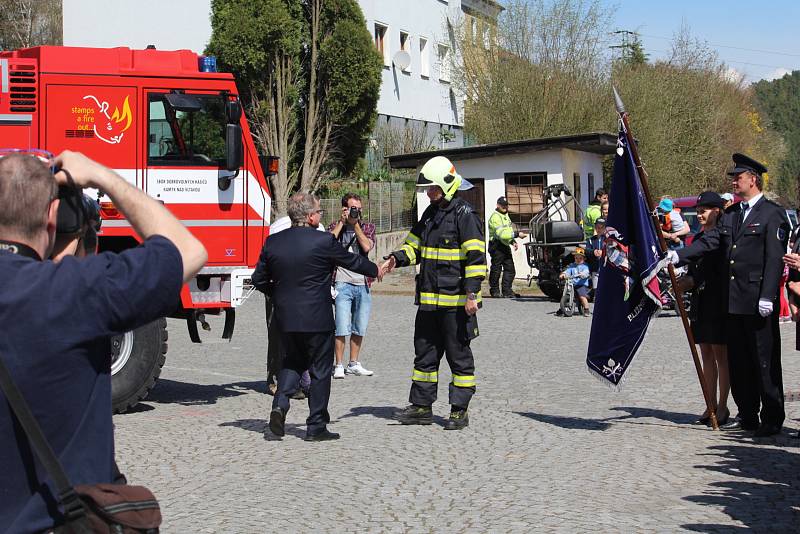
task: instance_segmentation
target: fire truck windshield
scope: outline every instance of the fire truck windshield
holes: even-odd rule
[[[148,128],[149,135],[148,164],[153,165],[219,166],[225,163],[225,130],[226,124],[225,99],[219,95],[181,95],[179,109],[170,105],[169,100],[174,100],[174,96],[167,93],[151,93],[148,98],[149,103]]]

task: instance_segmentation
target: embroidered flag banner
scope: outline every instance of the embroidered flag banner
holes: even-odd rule
[[[658,240],[632,154],[630,150],[621,121],[609,200],[610,209],[607,224],[604,256],[599,272],[587,357],[589,371],[618,390],[644,339],[650,321],[660,309],[662,302],[657,273],[666,263],[659,249]]]

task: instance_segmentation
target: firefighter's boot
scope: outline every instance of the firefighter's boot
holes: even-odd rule
[[[407,425],[431,425],[433,422],[432,408],[428,406],[422,406],[413,404],[405,408],[396,412],[394,418],[402,424]]]
[[[450,415],[444,426],[444,430],[460,430],[469,425],[468,413],[466,409],[454,407],[452,407]]]

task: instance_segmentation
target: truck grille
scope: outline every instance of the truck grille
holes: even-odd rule
[[[10,111],[15,112],[32,112],[36,111],[36,82],[37,84],[35,65],[17,65],[11,64],[9,69]]]

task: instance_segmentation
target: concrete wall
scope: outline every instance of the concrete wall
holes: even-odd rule
[[[558,149],[518,154],[459,160],[455,157],[450,159],[464,179],[477,178],[484,178],[484,211],[486,215],[486,222],[485,232],[488,239],[488,219],[496,208],[496,199],[505,195],[505,173],[547,173],[547,186],[566,182],[570,189],[574,188],[573,173],[580,173],[582,186],[581,207],[585,208],[588,203],[587,193],[588,185],[588,173],[592,172],[595,177],[596,188],[602,186],[602,157],[593,153],[563,149]],[[519,248],[514,254],[514,262],[518,279],[524,279],[535,272],[528,265],[523,240],[518,238]],[[423,190],[417,193],[418,217],[430,204],[426,194]]]
[[[368,256],[370,260],[379,264],[383,261],[383,257],[387,255],[391,252],[399,249],[400,246],[408,235],[409,229],[397,231],[377,234],[376,237],[376,244],[370,252]]]

